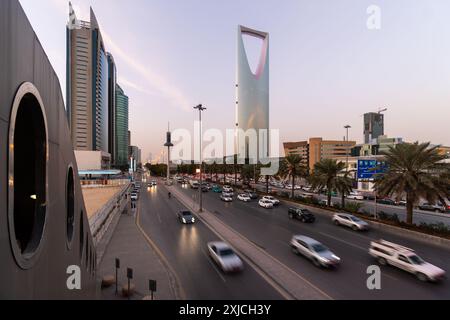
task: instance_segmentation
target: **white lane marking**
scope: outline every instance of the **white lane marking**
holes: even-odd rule
[[[224,283],[226,283],[226,279],[224,277],[221,273],[220,271],[212,260],[212,258],[208,257],[210,256],[206,254],[204,250],[201,250],[202,252],[205,256],[208,261]]]
[[[335,237],[325,233],[321,232],[318,233],[322,235],[323,236],[328,237],[340,242],[344,243],[348,245],[356,248],[366,252],[369,250],[367,249],[349,242]]]

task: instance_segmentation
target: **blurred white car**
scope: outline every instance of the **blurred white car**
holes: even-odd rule
[[[279,205],[280,203],[281,202],[277,199],[271,196],[265,196],[261,199],[269,202],[270,202],[274,205]]]
[[[270,209],[274,207],[273,203],[267,200],[261,199],[259,202],[259,206],[267,209]]]
[[[225,202],[232,202],[233,200],[233,199],[232,195],[225,193],[223,193],[220,197],[221,200]]]
[[[237,198],[238,198],[238,200],[245,202],[250,202],[251,200],[251,199],[248,194],[239,194]]]
[[[361,193],[357,192],[351,192],[347,197],[347,199],[360,200],[364,200],[364,196]]]
[[[443,280],[445,277],[445,271],[425,261],[416,254],[413,249],[412,249],[399,245],[383,240],[371,242],[369,253],[372,257],[376,258],[381,265],[391,265],[415,275],[420,281],[430,281],[435,282]]]
[[[355,231],[365,231],[369,229],[369,224],[366,222],[352,215],[348,214],[341,213],[339,214],[335,214],[332,219],[333,222],[338,226],[345,226],[351,228]]]
[[[320,267],[333,267],[337,266],[341,263],[341,259],[337,256],[321,243],[311,238],[304,236],[297,235],[293,237],[290,244],[293,252],[296,254],[300,254],[311,260],[315,266]]]
[[[233,250],[229,245],[223,242],[211,242],[207,244],[209,254],[216,264],[225,272],[239,272],[244,269],[244,265],[242,261]]]

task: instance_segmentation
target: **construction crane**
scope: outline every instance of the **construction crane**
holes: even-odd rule
[[[380,115],[385,112],[388,111],[388,108],[379,108],[378,110],[373,112],[374,113],[376,113]],[[364,114],[359,117],[363,117],[366,115]]]

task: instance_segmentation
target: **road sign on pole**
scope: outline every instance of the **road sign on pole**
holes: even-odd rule
[[[154,300],[154,292],[158,291],[157,290],[157,281],[155,280],[149,280],[149,289],[151,292],[151,300]]]

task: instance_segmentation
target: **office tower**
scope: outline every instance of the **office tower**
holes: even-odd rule
[[[97,151],[108,152],[108,122],[108,61],[98,22],[91,7],[90,14],[90,22],[82,21],[72,24],[74,13],[71,7],[71,15],[67,30],[67,113],[74,150]]]
[[[238,30],[237,57],[237,80],[236,89],[237,93],[236,110],[236,127],[238,132],[242,130],[245,132],[252,129],[256,130],[258,136],[261,130],[269,130],[269,37],[268,33],[255,30],[239,25]],[[263,43],[259,64],[255,74],[251,70],[244,44],[243,35],[247,35],[261,39]],[[249,139],[241,134],[236,135],[238,152],[242,152],[242,149],[245,145],[245,159],[252,157],[249,150],[251,147]],[[264,146],[265,151],[261,150],[264,156],[268,157],[269,140],[267,131],[266,141],[260,141],[259,137],[256,145],[259,159],[260,147]]]
[[[114,166],[117,166],[116,160],[117,154],[117,139],[116,108],[116,97],[117,75],[117,69],[115,63],[114,58],[111,53],[107,53],[108,67],[108,131],[108,151],[111,155],[111,161]],[[128,105],[127,108],[128,111]]]
[[[346,156],[350,155],[353,147],[355,147],[356,143],[355,141],[351,141],[341,140],[343,141],[335,140],[324,140],[321,138],[311,138],[309,141],[309,167],[311,171],[314,170],[314,165],[324,159],[333,159],[340,158],[344,159]]]
[[[364,116],[364,138],[365,144],[370,144],[374,140],[379,138],[377,137],[383,136],[384,134],[384,115],[380,113],[376,113],[372,112],[370,113],[366,113]]]
[[[115,166],[117,167],[126,166],[128,162],[129,134],[128,128],[129,124],[129,98],[125,94],[122,88],[116,83],[115,96],[115,131]]]

